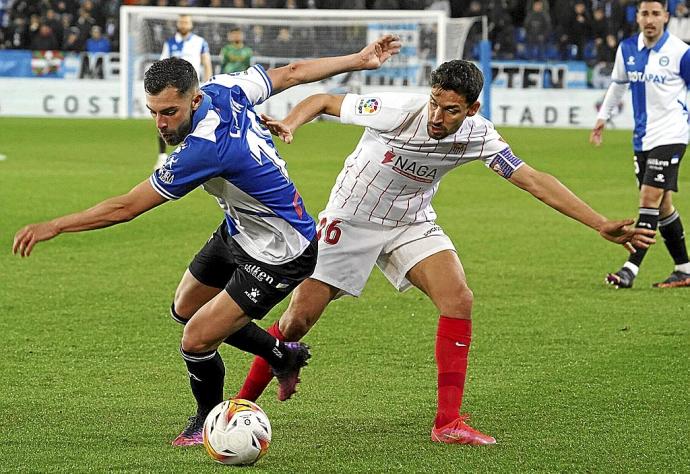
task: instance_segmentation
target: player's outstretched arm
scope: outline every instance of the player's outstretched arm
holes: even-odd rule
[[[318,116],[324,114],[339,117],[343,101],[345,96],[341,95],[321,94],[316,94],[306,98],[295,106],[285,118],[281,121],[265,114],[261,114],[261,119],[273,135],[277,136],[286,143],[291,143],[293,139],[293,133],[302,125],[309,122]]]
[[[655,231],[647,229],[632,227],[634,220],[611,221],[595,211],[553,176],[536,170],[525,164],[512,174],[509,181],[563,214],[598,231],[602,237],[612,242],[624,245],[629,252],[635,253],[634,247],[645,248],[654,243]]]
[[[138,185],[126,194],[105,200],[89,209],[60,217],[47,221],[28,225],[19,230],[15,235],[12,249],[13,253],[25,257],[29,256],[34,246],[39,242],[51,239],[62,233],[69,232],[77,232],[102,228],[128,221],[167,201],[161,195],[154,190],[147,179]]]
[[[363,48],[360,52],[344,56],[323,58],[297,61],[282,67],[269,69],[267,73],[272,83],[274,95],[295,85],[318,81],[341,73],[360,70],[377,69],[392,56],[399,53],[401,47],[401,43],[398,36],[392,35],[385,35]]]

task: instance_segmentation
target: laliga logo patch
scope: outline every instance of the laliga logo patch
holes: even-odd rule
[[[376,113],[380,110],[380,99],[376,98],[361,98],[356,107],[356,115],[372,115]]]
[[[670,61],[668,57],[666,56],[661,56],[659,60],[659,64],[664,67],[668,65]]]

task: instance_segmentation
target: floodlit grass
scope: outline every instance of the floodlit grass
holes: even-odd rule
[[[307,339],[315,353],[296,399],[279,404],[273,384],[260,402],[273,423],[274,439],[268,454],[251,472],[510,472],[543,471],[584,472],[690,472],[690,290],[658,291],[649,286],[671,272],[672,263],[661,243],[650,251],[634,289],[617,292],[601,283],[606,272],[619,268],[627,252],[601,239],[595,232],[559,215],[475,162],[445,177],[434,203],[440,223],[455,242],[475,294],[474,337],[464,409],[473,414],[472,424],[497,438],[498,445],[486,448],[433,445],[428,438],[435,407],[434,339],[437,313],[417,290],[398,295],[376,270],[360,300],[344,299],[333,304]],[[202,449],[174,449],[168,444],[183,426],[193,406],[184,365],[177,351],[181,330],[167,315],[174,289],[190,259],[220,222],[222,215],[211,197],[199,190],[178,202],[167,204],[127,224],[94,232],[65,235],[39,245],[27,261],[11,255],[12,236],[22,225],[82,209],[110,196],[125,192],[149,175],[157,153],[154,129],[150,121],[0,119],[0,153],[8,157],[0,163],[0,281],[0,471],[45,472],[64,471],[221,472]],[[634,217],[638,209],[628,132],[606,131],[604,148],[591,149],[582,130],[501,129],[517,155],[536,167],[554,174],[602,213],[612,217]],[[343,160],[356,143],[360,129],[319,122],[301,129],[293,145],[279,147],[313,216],[322,208]],[[235,393],[250,362],[249,355],[224,347],[227,395]],[[677,205],[690,229],[688,164],[682,169]],[[261,323],[273,322],[285,306],[285,302]]]

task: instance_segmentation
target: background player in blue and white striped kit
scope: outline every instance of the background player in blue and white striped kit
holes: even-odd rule
[[[637,22],[641,32],[620,42],[617,52],[611,82],[590,137],[590,142],[600,146],[605,125],[630,83],[635,125],[633,137],[635,172],[640,190],[638,226],[659,231],[676,266],[667,279],[653,285],[660,288],[690,287],[690,264],[680,216],[672,201],[672,193],[678,191],[677,183],[680,164],[688,142],[688,111],[686,101],[690,79],[690,46],[663,29],[669,18],[666,1],[642,1],[638,3]],[[639,248],[618,271],[607,275],[606,282],[620,288],[631,288],[647,250]]]
[[[397,36],[387,35],[370,44],[358,53],[339,57],[300,61],[267,71],[258,65],[240,73],[216,76],[200,89],[196,71],[190,63],[180,58],[171,58],[155,62],[145,75],[146,104],[161,136],[168,145],[178,145],[164,165],[126,194],[108,199],[86,210],[24,227],[14,237],[13,252],[28,257],[36,243],[50,239],[62,233],[97,229],[128,221],[165,202],[180,198],[200,186],[216,198],[224,212],[223,222],[193,260],[178,286],[171,310],[172,318],[185,325],[180,351],[189,372],[191,388],[197,403],[197,412],[172,444],[185,447],[202,443],[201,431],[206,414],[223,399],[224,366],[217,348],[224,342],[267,359],[279,381],[279,399],[285,400],[295,392],[300,369],[311,355],[302,343],[283,343],[250,321],[262,317],[313,272],[316,261],[316,228],[272,142],[270,132],[260,125],[253,107],[279,92],[295,85],[318,80],[347,71],[377,68],[401,48]]]

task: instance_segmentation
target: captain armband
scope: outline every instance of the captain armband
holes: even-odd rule
[[[509,146],[494,156],[488,167],[501,176],[506,179],[510,178],[515,171],[523,164],[523,161],[513,154],[511,149]]]

